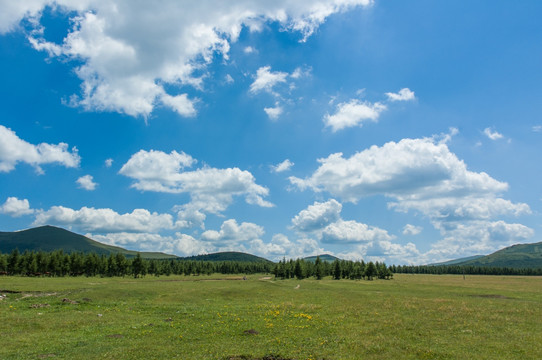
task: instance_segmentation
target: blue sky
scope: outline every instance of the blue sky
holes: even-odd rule
[[[115,0],[0,1],[0,62],[2,70],[0,120],[0,231],[13,231],[48,224],[63,227],[103,242],[141,251],[164,251],[182,256],[228,250],[245,251],[271,259],[329,253],[348,259],[382,260],[393,264],[420,264],[491,252],[512,244],[542,241],[541,234],[542,74],[542,5],[539,1],[507,2],[466,2],[338,0],[255,2],[200,1],[190,4],[164,0],[158,3]]]

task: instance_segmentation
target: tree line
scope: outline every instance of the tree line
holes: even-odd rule
[[[334,279],[338,280],[343,279],[359,280],[363,279],[372,280],[375,278],[382,279],[389,279],[393,277],[393,273],[390,267],[387,267],[385,263],[374,262],[365,263],[364,261],[334,260],[333,262],[321,261],[318,256],[314,262],[301,259],[293,260],[294,259],[286,260],[285,258],[275,265],[273,272],[276,278],[285,279],[294,278],[301,279],[313,277],[319,280],[330,275]]]
[[[65,253],[61,250],[50,252],[42,252],[26,251],[21,253],[15,248],[10,254],[0,254],[0,275],[48,276],[102,276],[106,277],[121,276],[129,276],[138,277],[148,275],[158,276],[163,275],[209,275],[214,273],[229,274],[242,274],[271,273],[274,264],[261,262],[223,261],[203,261],[175,259],[143,259],[139,253],[134,258],[128,258],[123,254],[119,253],[107,255],[92,253]]]
[[[485,266],[461,265],[423,265],[415,266],[411,265],[399,266],[392,265],[391,269],[394,273],[415,274],[433,274],[437,275],[446,274],[455,274],[462,275],[460,274],[477,275],[512,275],[535,276],[542,276],[542,268],[517,268],[507,267]]]

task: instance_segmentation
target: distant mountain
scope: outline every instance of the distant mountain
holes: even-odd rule
[[[475,260],[484,257],[484,255],[473,255],[475,256],[466,257],[453,260],[451,260],[443,262],[428,264],[431,266],[451,265],[455,265],[472,260]]]
[[[202,261],[218,261],[216,262],[225,261],[248,262],[261,262],[272,263],[271,261],[264,258],[249,254],[240,252],[220,252],[216,253],[187,257],[179,258],[179,260]]]
[[[27,251],[43,251],[47,252],[61,250],[67,253],[78,252],[88,253],[93,252],[99,254],[108,255],[112,253],[121,253],[128,257],[135,257],[138,252],[129,250],[119,247],[107,245],[93,240],[81,235],[69,231],[64,229],[47,225],[31,229],[13,232],[0,232],[0,252],[5,253],[9,253],[16,248],[21,252]],[[156,252],[140,252],[141,256],[148,259],[164,259],[177,258],[177,256]]]
[[[324,255],[319,255],[320,260],[323,261],[329,262],[333,262],[336,260],[342,260],[330,254],[322,254]],[[310,262],[315,262],[318,256],[308,256],[310,257],[305,257],[304,260]]]
[[[454,265],[469,266],[505,267],[512,268],[542,268],[542,242],[537,243],[513,245],[486,256],[479,256],[472,259],[459,259],[452,261]],[[446,265],[451,265],[449,261]]]

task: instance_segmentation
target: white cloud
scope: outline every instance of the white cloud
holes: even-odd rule
[[[91,233],[84,235],[94,240],[111,245],[126,248],[130,250],[145,251],[158,251],[179,256],[190,256],[208,253],[208,244],[202,242],[187,234],[177,233],[173,236],[163,236],[158,234],[146,233],[139,233],[122,232],[118,233],[98,234]]]
[[[423,256],[417,248],[415,244],[410,242],[404,245],[392,242],[388,240],[383,240],[379,241],[373,241],[359,245],[353,250],[348,253],[343,253],[339,256],[346,259],[356,260],[363,259],[366,261],[386,261],[390,264],[419,264],[419,259]]]
[[[356,221],[348,221],[340,220],[326,226],[322,233],[322,241],[325,243],[357,243],[373,241],[389,241],[393,239],[393,236],[389,235],[387,231],[376,227],[372,227],[366,224],[360,223]]]
[[[387,96],[389,100],[393,102],[398,101],[411,101],[416,99],[415,96],[414,92],[412,91],[408,88],[403,88],[397,93],[392,93],[390,92],[386,93]]]
[[[201,89],[207,65],[212,62],[215,54],[220,54],[227,60],[231,42],[236,42],[244,26],[259,31],[264,23],[277,22],[286,30],[299,32],[305,41],[331,14],[346,11],[356,6],[369,6],[373,0],[291,0],[276,2],[256,2],[249,0],[235,2],[208,0],[189,3],[167,0],[159,3],[143,2],[135,6],[128,0],[88,0],[76,2],[69,0],[53,0],[34,1],[23,1],[5,2],[0,17],[0,32],[13,31],[24,17],[34,26],[29,36],[29,41],[36,50],[45,51],[52,57],[57,57],[77,64],[76,73],[82,81],[82,94],[72,97],[72,104],[94,111],[115,111],[134,116],[148,117],[156,105],[164,105],[184,116],[193,116],[196,112],[193,101],[184,93],[174,95],[165,90],[175,86],[176,93],[186,84]],[[47,4],[69,18],[73,25],[61,43],[55,43],[46,37],[47,33],[40,22],[40,13]]]
[[[287,159],[274,166],[271,166],[271,168],[273,172],[278,173],[290,170],[293,165],[295,164],[288,159]]]
[[[249,91],[254,94],[263,91],[265,91],[273,94],[273,87],[280,83],[284,83],[287,81],[288,73],[278,71],[274,72],[270,71],[271,67],[269,66],[265,66],[258,69],[256,75],[254,82],[250,86]]]
[[[51,163],[57,163],[70,168],[78,167],[80,162],[80,158],[75,147],[69,152],[67,143],[60,143],[57,145],[42,143],[35,145],[29,143],[19,138],[13,130],[0,125],[0,172],[11,172],[19,162],[24,162],[34,167],[39,174],[44,173],[40,165]]]
[[[266,113],[271,120],[277,120],[283,112],[283,108],[280,105],[276,104],[275,103],[275,107],[268,107],[264,108],[265,113]]]
[[[402,235],[416,235],[420,234],[423,229],[422,227],[409,224],[407,224],[403,229],[402,233],[404,234]]]
[[[535,132],[542,132],[542,125],[536,125],[532,127],[532,131]]]
[[[439,143],[436,138],[404,139],[397,143],[390,142],[380,147],[375,146],[355,154],[348,158],[344,158],[342,153],[333,154],[326,158],[319,160],[320,166],[311,176],[305,179],[290,177],[291,183],[302,189],[311,189],[316,192],[327,192],[346,201],[355,203],[365,197],[375,195],[384,195],[393,200],[388,203],[389,208],[399,211],[417,211],[428,217],[436,229],[440,230],[443,238],[439,245],[422,256],[429,260],[439,260],[447,254],[472,255],[472,251],[487,249],[496,250],[499,245],[510,243],[517,239],[525,240],[534,234],[531,229],[521,224],[509,224],[501,220],[492,223],[492,220],[501,216],[517,216],[531,213],[530,207],[523,203],[514,203],[501,197],[502,193],[508,189],[508,184],[496,180],[483,172],[476,173],[468,170],[466,164],[451,153],[446,143],[450,137],[445,135]],[[353,223],[340,228],[331,226],[330,235],[343,234],[342,238],[349,239],[349,229],[360,225]],[[413,234],[417,229],[406,226],[402,233]],[[390,249],[396,248],[390,243],[386,257],[391,258]],[[417,259],[408,259],[402,255],[401,259],[414,263]],[[381,245],[382,241],[390,241],[380,239],[377,243]]]
[[[220,231],[208,230],[202,233],[200,239],[202,241],[211,243],[216,251],[246,251],[245,245],[256,240],[260,240],[264,233],[264,229],[261,226],[251,223],[244,222],[239,225],[235,219],[230,219],[223,222],[221,226]]]
[[[292,219],[292,228],[298,231],[305,232],[310,232],[320,230],[326,227],[326,226],[339,220],[342,209],[342,205],[334,199],[324,202],[314,202],[314,204],[307,207],[307,209],[303,210]]]
[[[110,159],[106,159],[104,163],[106,167],[110,168],[111,167],[113,163],[113,159],[109,158]]]
[[[490,128],[486,128],[484,129],[484,133],[489,139],[494,140],[498,140],[503,138],[504,136],[496,131],[494,131]]]
[[[61,206],[54,206],[46,211],[39,211],[33,224],[37,225],[54,224],[62,226],[76,227],[85,231],[103,233],[126,232],[139,232],[148,233],[160,231],[166,229],[174,229],[173,217],[169,214],[152,213],[145,209],[135,209],[130,213],[120,214],[111,209],[105,208],[98,209],[86,207],[76,210]]]
[[[142,150],[132,156],[127,163],[123,165],[119,173],[137,181],[131,187],[144,191],[175,193],[190,193],[191,200],[190,207],[191,211],[196,209],[211,213],[218,214],[225,210],[233,201],[233,196],[244,196],[247,203],[266,207],[274,206],[262,198],[269,194],[268,189],[255,183],[254,176],[249,172],[234,168],[221,169],[205,167],[192,171],[183,171],[185,167],[189,167],[196,162],[193,158],[186,154],[173,151],[169,154],[159,151],[146,151]]]
[[[525,242],[535,234],[533,230],[521,224],[510,224],[503,221],[494,221],[476,220],[478,221],[460,222],[449,224],[445,224],[447,228],[440,228],[444,238],[438,242],[432,245],[431,250],[424,255],[426,262],[444,261],[463,256],[477,255],[485,255],[493,252],[501,248],[515,244]]]
[[[91,191],[95,190],[98,184],[93,181],[93,177],[90,175],[86,175],[77,179],[77,181],[76,181],[80,188],[90,191]]]
[[[4,204],[0,206],[0,213],[2,213],[14,217],[19,217],[25,215],[29,215],[34,213],[34,210],[30,208],[29,202],[26,198],[21,200],[15,197],[8,197]]]
[[[331,127],[332,131],[335,132],[349,127],[362,126],[364,122],[370,121],[377,122],[380,115],[386,108],[385,104],[377,103],[361,102],[357,99],[353,99],[348,102],[338,104],[336,112],[332,115],[326,114],[323,119],[326,127]]]
[[[243,52],[247,54],[251,54],[257,51],[253,48],[254,47],[248,46],[243,49]]]
[[[349,158],[344,158],[342,153],[336,153],[318,160],[321,165],[309,178],[303,179],[290,177],[290,181],[301,189],[309,188],[317,192],[325,191],[346,201],[355,202],[366,196],[381,194],[396,198],[401,201],[451,197],[463,197],[470,194],[482,196],[496,194],[507,190],[508,185],[492,178],[484,172],[478,173],[468,171],[465,163],[457,158],[443,142],[436,142],[435,138],[422,138],[420,139],[404,139],[399,142],[389,142],[380,147],[374,146],[353,155]]]
[[[224,78],[225,83],[228,84],[233,84],[235,81],[233,77],[229,74],[226,74]]]

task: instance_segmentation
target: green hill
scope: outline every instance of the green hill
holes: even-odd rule
[[[264,258],[249,254],[240,252],[220,252],[216,253],[187,257],[179,258],[179,260],[200,261],[225,261],[248,262],[263,262],[272,263],[271,261]]]
[[[342,260],[330,254],[324,254],[322,255],[318,255],[321,261],[332,262],[333,262],[336,260]],[[310,257],[305,257],[304,260],[310,262],[315,262],[317,257],[318,256],[308,256]]]
[[[451,260],[443,262],[428,264],[431,266],[454,265],[460,264],[471,260],[475,260],[484,257],[484,255],[475,255],[473,256],[467,257]]]
[[[513,245],[486,256],[460,263],[459,265],[479,266],[498,267],[521,268],[542,268],[542,242],[538,242],[538,243]]]
[[[0,252],[5,253],[9,253],[17,247],[20,252],[29,251],[42,251],[49,252],[58,250],[62,250],[67,253],[78,252],[88,253],[93,252],[99,254],[109,255],[111,253],[121,253],[128,257],[135,257],[137,252],[114,246],[107,245],[61,228],[50,226],[43,226],[35,228],[14,232],[0,232]],[[157,252],[141,252],[141,257],[149,259],[159,259],[178,258],[175,256]]]

